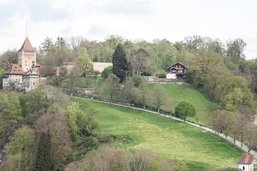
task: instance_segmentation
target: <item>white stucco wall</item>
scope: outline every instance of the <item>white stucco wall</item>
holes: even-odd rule
[[[244,165],[240,164],[239,166],[239,170],[240,169],[243,171],[253,171],[253,165]]]
[[[166,75],[166,79],[176,79],[176,74],[172,73],[167,73]]]

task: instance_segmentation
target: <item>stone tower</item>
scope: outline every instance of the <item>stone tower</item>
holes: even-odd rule
[[[28,38],[26,38],[23,44],[19,50],[18,53],[18,64],[22,67],[23,71],[28,72],[26,71],[31,71],[36,65],[36,52],[32,46]]]

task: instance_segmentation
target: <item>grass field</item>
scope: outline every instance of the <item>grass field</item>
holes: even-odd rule
[[[196,110],[197,113],[195,117],[197,121],[208,124],[210,120],[211,115],[214,110],[217,109],[218,105],[217,103],[212,102],[207,98],[199,91],[193,88],[192,86],[183,84],[184,85],[172,84],[161,84],[161,85],[165,90],[166,94],[170,97],[175,100],[175,105],[182,101],[186,101],[191,103],[195,106]],[[150,89],[153,89],[154,86],[156,86],[156,84],[149,84]]]
[[[132,140],[122,145],[130,149],[141,149],[141,148],[149,150],[161,157],[187,163],[193,165],[200,165],[204,167],[212,166],[223,167],[237,167],[236,163],[242,152],[222,139],[214,135],[204,132],[200,129],[188,125],[180,122],[175,121],[159,116],[153,114],[115,106],[93,102],[91,102],[81,98],[71,98],[75,101],[79,102],[84,109],[89,113],[94,114],[99,124],[101,134],[106,134],[121,135],[125,137],[130,137]]]

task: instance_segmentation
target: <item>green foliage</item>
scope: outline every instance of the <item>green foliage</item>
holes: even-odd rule
[[[35,127],[37,134],[38,132],[40,136],[43,132],[49,135],[49,139],[51,144],[51,153],[53,160],[54,165],[54,169],[53,170],[57,169],[58,170],[62,169],[67,162],[70,155],[71,155],[72,151],[72,142],[70,138],[69,129],[67,123],[67,119],[65,114],[59,111],[54,112],[56,113],[46,113],[42,115],[38,118],[37,119],[34,124],[34,129]]]
[[[131,71],[131,66],[127,59],[125,50],[124,49],[122,45],[123,44],[118,44],[118,46],[116,48],[112,58],[113,66],[113,70],[112,68],[113,74],[114,74],[119,78],[122,83],[132,72]]]
[[[77,121],[78,131],[81,137],[82,136],[90,136],[94,134],[96,129],[97,129],[98,125],[96,121],[95,120],[92,115],[90,115],[88,116],[83,113],[78,113],[77,117]]]
[[[89,57],[88,53],[87,53],[86,49],[80,49],[78,57],[78,64],[80,68],[80,70],[83,74],[84,78],[86,75],[90,75],[92,73],[93,69],[93,64],[90,58]]]
[[[34,131],[30,128],[26,126],[21,127],[23,128],[18,129],[15,133],[11,138],[9,143],[5,146],[6,155],[6,159],[4,162],[4,170],[18,170],[22,171],[25,170],[32,171],[34,167],[35,157],[35,146],[36,148],[35,140],[35,136]]]
[[[181,122],[174,121],[167,118],[154,115],[146,112],[138,111],[121,107],[93,102],[80,98],[71,98],[75,101],[79,103],[87,113],[94,114],[95,118],[98,122],[101,134],[106,135],[114,134],[120,136],[128,136],[133,140],[129,141],[126,141],[125,144],[115,143],[118,146],[123,146],[130,149],[147,149],[156,154],[162,158],[171,159],[175,159],[176,161],[184,161],[187,163],[194,163],[195,166],[201,163],[201,166],[208,166],[213,165],[221,167],[236,167],[236,164],[242,152],[224,140],[217,136],[204,132],[200,129],[188,125]]]
[[[246,43],[243,41],[244,40],[239,38],[228,42],[227,45],[227,53],[226,55],[229,61],[233,63],[236,67],[237,69],[239,65],[241,59],[245,57],[244,56],[243,52],[245,47],[246,47]]]
[[[17,120],[21,115],[21,108],[19,100],[19,95],[16,93],[11,92],[6,94],[4,93],[0,93],[0,100],[1,98],[0,105],[0,114],[1,116],[6,118],[13,119]]]
[[[194,106],[190,103],[183,101],[179,103],[175,108],[175,116],[181,118],[185,120],[187,116],[188,117],[194,117],[196,115],[196,111]]]
[[[50,103],[47,98],[44,94],[40,89],[35,89],[20,97],[20,101],[22,108],[22,112],[23,116],[29,115],[30,114],[37,113],[38,116],[44,112],[46,112],[50,104]]]
[[[105,68],[101,74],[101,78],[102,76],[105,80],[110,74],[111,76],[113,68],[114,67],[110,66],[106,68]]]
[[[159,114],[160,109],[163,105],[167,103],[168,97],[165,93],[165,91],[163,87],[159,84],[156,87],[155,86],[151,95],[151,102],[154,108],[156,108]]]
[[[18,55],[17,51],[9,51],[9,50],[5,52],[0,56],[0,68],[4,70],[5,70],[9,69],[12,65],[13,64],[17,64],[18,62],[17,53]]]
[[[78,103],[71,103],[73,104],[69,105],[66,111],[67,115],[67,120],[69,128],[70,133],[73,141],[75,141],[77,138],[79,132],[78,131],[79,127],[78,129],[77,120],[77,115],[78,115],[77,113],[81,112],[80,108]]]
[[[142,75],[140,74],[146,73],[149,66],[149,55],[147,51],[143,48],[139,48],[138,50],[131,50],[132,52],[130,59],[133,71],[133,73],[137,75]]]
[[[0,77],[3,77],[5,72],[3,68],[0,67]],[[1,80],[2,81],[2,80]],[[1,82],[2,83],[2,82]]]
[[[135,87],[139,87],[140,85],[143,81],[142,79],[144,79],[140,76],[138,75],[134,75],[132,76],[132,80],[133,82]]]
[[[90,170],[95,171],[99,170],[122,171],[153,171],[157,170],[166,171],[175,171],[177,165],[172,161],[161,159],[156,159],[155,155],[148,151],[144,150],[138,150],[131,152],[127,150],[122,148],[113,147],[106,145],[102,145],[97,150],[93,151],[87,155],[85,159],[84,159],[79,163],[72,163],[65,169],[70,170]]]
[[[35,165],[35,170],[40,171],[48,171],[53,170],[53,166],[54,166],[53,160],[51,152],[51,144],[50,139],[48,134],[44,133],[42,133],[40,137],[38,147],[36,160]]]
[[[102,86],[100,90],[100,94],[104,97],[105,97],[110,100],[112,101],[115,97],[116,96],[119,94],[120,85],[119,84],[120,80],[116,75],[112,74],[108,76],[108,77],[101,86]]]
[[[4,131],[10,126],[18,123],[18,121],[22,119],[22,112],[18,94],[13,92],[8,93],[4,93],[0,92],[0,131],[0,135]]]
[[[53,51],[54,48],[54,44],[52,39],[51,38],[47,37],[41,45],[41,46],[40,50],[44,52],[45,53],[51,53],[49,52]]]
[[[226,103],[225,105],[225,109],[228,111],[232,112],[235,111],[235,106],[234,105],[230,103]]]
[[[166,78],[166,72],[163,70],[159,70],[158,72],[157,70],[156,76],[159,78]]]
[[[69,105],[66,111],[67,115],[67,120],[70,134],[75,146],[73,153],[73,159],[79,159],[83,156],[89,151],[98,146],[99,143],[96,132],[98,125],[93,116],[91,115],[85,114],[85,112],[81,110],[81,109],[78,103],[73,102],[71,105]]]

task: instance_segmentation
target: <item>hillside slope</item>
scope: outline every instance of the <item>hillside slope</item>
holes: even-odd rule
[[[122,145],[130,149],[141,149],[141,148],[149,150],[164,158],[173,159],[179,162],[186,163],[186,165],[191,165],[205,167],[211,166],[224,167],[236,167],[236,162],[239,158],[242,152],[222,139],[212,134],[206,133],[199,129],[180,122],[175,121],[152,114],[110,105],[103,104],[94,102],[90,102],[84,99],[78,98],[73,98],[73,100],[79,102],[84,109],[89,113],[94,114],[99,124],[101,134],[111,134],[121,136],[128,140]]]
[[[160,85],[164,88],[166,95],[167,95],[172,98],[175,102],[175,104],[172,108],[174,109],[176,104],[177,104],[182,101],[186,101],[191,103],[195,106],[197,113],[195,117],[197,121],[208,124],[209,123],[212,112],[217,109],[218,105],[217,103],[212,102],[207,98],[199,91],[193,88],[192,86],[185,84],[179,85],[181,84],[162,84]],[[152,89],[158,84],[149,84],[149,88]],[[167,105],[162,108],[167,108]]]

